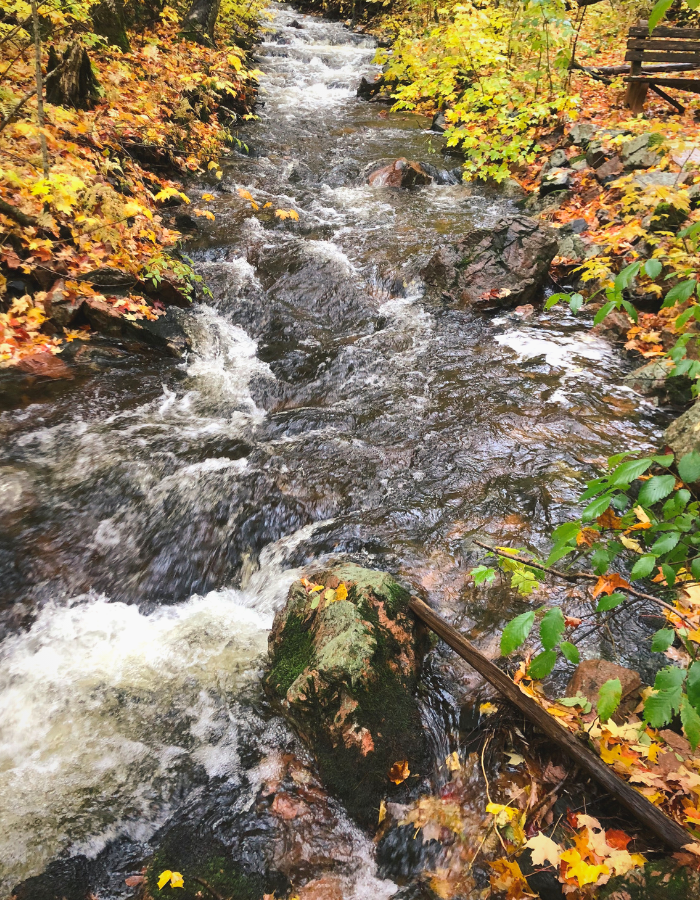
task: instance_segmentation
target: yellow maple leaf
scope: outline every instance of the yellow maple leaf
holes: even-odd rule
[[[178,872],[172,872],[170,882],[170,886],[173,888],[184,888],[184,883],[183,876]]]
[[[164,870],[160,875],[157,882],[159,890],[163,888],[170,880],[173,874],[171,870]]]
[[[340,584],[336,590],[336,601],[342,601],[347,599],[348,593],[346,585],[344,583],[340,583]]]
[[[560,854],[560,860],[568,864],[565,876],[567,879],[576,880],[579,887],[583,887],[589,884],[596,884],[601,875],[607,875],[611,872],[606,865],[592,865],[583,861],[579,853],[574,849],[569,849]]]
[[[488,716],[492,715],[498,711],[498,706],[495,705],[489,702],[485,702],[480,704],[479,709],[480,714]]]

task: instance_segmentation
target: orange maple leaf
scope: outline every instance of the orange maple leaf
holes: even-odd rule
[[[597,517],[596,521],[603,529],[619,529],[621,525],[621,519],[614,514],[613,510],[609,506],[601,515]]]
[[[595,598],[602,594],[611,595],[617,588],[628,589],[632,586],[617,573],[609,573],[605,575],[600,576],[593,590],[593,597]]]
[[[391,768],[388,776],[390,781],[397,785],[402,783],[409,777],[410,773],[409,765],[407,760],[402,760],[394,763]]]

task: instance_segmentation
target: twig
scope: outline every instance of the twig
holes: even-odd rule
[[[558,792],[568,778],[569,774],[568,771],[557,785],[538,802],[528,814],[526,821],[525,827],[527,827],[527,822],[534,821],[537,814]]]
[[[600,577],[591,573],[581,572],[565,573],[527,559],[518,555],[509,553],[490,546],[473,538],[473,543],[501,557],[515,561],[547,573],[564,580],[571,582],[582,580],[598,581]],[[629,586],[620,589],[638,598],[647,600],[660,606],[682,619],[691,629],[695,630],[695,624],[676,608],[655,596],[639,591]]]
[[[38,225],[38,219],[35,217],[25,213],[0,198],[0,212],[12,218],[24,227],[30,227]]]
[[[203,886],[218,900],[225,900],[225,898],[220,894],[207,882],[205,880],[195,876],[190,876],[191,880],[195,881]]]

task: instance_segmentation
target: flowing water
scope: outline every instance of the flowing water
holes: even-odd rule
[[[123,879],[148,853],[148,840],[166,823],[206,818],[225,847],[235,844],[233,821],[249,814],[257,792],[290,748],[303,755],[286,726],[267,709],[258,688],[271,618],[301,566],[338,555],[393,572],[469,633],[488,641],[511,608],[507,594],[475,592],[465,576],[476,558],[468,538],[479,535],[544,549],[548,530],[565,516],[596,459],[657,441],[665,415],[630,398],[616,353],[567,312],[485,315],[427,302],[417,273],[437,246],[515,211],[507,202],[468,185],[448,182],[410,191],[369,187],[361,177],[367,164],[402,156],[454,168],[423,119],[355,99],[360,77],[374,74],[372,40],[279,5],[259,52],[263,91],[259,117],[241,136],[250,152],[232,154],[220,183],[191,192],[212,191],[216,222],[196,240],[193,254],[214,295],[182,316],[194,348],[185,362],[120,356],[101,371],[54,388],[50,402],[26,402],[0,416],[0,615],[0,896],[53,861],[100,860],[99,898],[132,896]],[[324,869],[323,853],[342,867],[347,897],[390,897],[397,887],[374,873],[371,845],[330,801],[329,846],[306,852],[306,878]],[[274,216],[277,208],[297,210],[299,221]],[[238,188],[248,189],[261,209],[238,196]]]

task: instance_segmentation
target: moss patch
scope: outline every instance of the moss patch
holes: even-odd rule
[[[302,672],[313,664],[314,658],[314,648],[313,635],[311,631],[302,627],[304,621],[300,616],[290,615],[285,624],[278,649],[273,658],[271,667],[267,680],[267,685],[280,697],[286,696],[287,691]]]
[[[672,860],[662,861],[649,861],[643,869],[634,870],[626,875],[612,878],[600,891],[600,900],[653,900],[693,900],[700,897],[700,874],[680,866]]]

